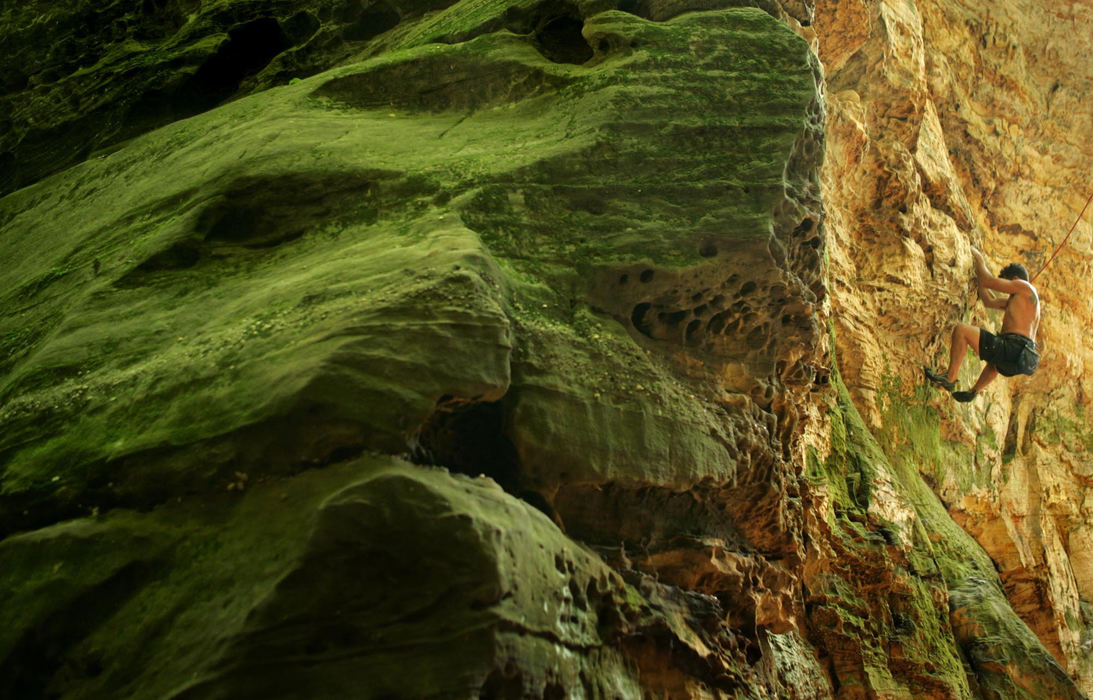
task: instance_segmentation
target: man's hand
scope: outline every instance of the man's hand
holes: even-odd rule
[[[971,250],[974,260],[974,268],[979,282],[982,283],[988,278],[992,276],[989,272],[985,258],[982,252],[972,245]]]

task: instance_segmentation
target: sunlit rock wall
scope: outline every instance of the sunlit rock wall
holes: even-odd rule
[[[1013,607],[1087,693],[1093,688],[1090,664],[1090,516],[1086,498],[1093,466],[1093,431],[1088,416],[1093,355],[1084,337],[1093,309],[1089,303],[1093,254],[1090,212],[1051,266],[1036,281],[1043,304],[1041,369],[1034,378],[1000,379],[972,404],[964,407],[921,387],[920,365],[945,366],[950,328],[959,320],[997,330],[1001,312],[987,313],[975,298],[969,246],[982,247],[996,271],[1013,260],[1037,273],[1061,242],[1093,189],[1088,174],[1093,152],[1093,123],[1088,103],[1093,90],[1093,70],[1086,58],[1093,3],[957,2],[840,2],[818,5],[814,30],[827,81],[827,151],[824,186],[838,365],[857,405],[868,418],[889,455],[924,472],[956,521],[977,539],[994,561]],[[982,365],[970,354],[960,384],[972,384]]]

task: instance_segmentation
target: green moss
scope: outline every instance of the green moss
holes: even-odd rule
[[[546,517],[484,480],[450,476],[443,470],[418,468],[387,457],[371,456],[286,480],[251,482],[247,489],[173,502],[147,514],[120,510],[9,538],[0,543],[0,668],[0,693],[7,697],[64,696],[155,698],[186,691],[192,697],[255,692],[333,697],[411,693],[416,696],[462,695],[481,685],[492,665],[518,664],[529,683],[557,677],[574,684],[583,673],[594,685],[637,692],[633,671],[599,634],[599,617],[623,620],[650,609],[647,601],[596,558],[568,540]],[[271,668],[268,658],[283,660]]]
[[[1090,427],[1090,421],[1086,419],[1087,412],[1083,404],[1075,404],[1072,414],[1063,413],[1056,407],[1035,412],[1033,420],[1027,430],[1036,434],[1037,438],[1049,444],[1061,445],[1068,451],[1074,453],[1093,453],[1093,431]]]
[[[981,547],[949,517],[948,512],[920,475],[919,460],[935,467],[958,453],[937,438],[938,416],[919,393],[907,402],[900,384],[889,380],[878,394],[886,422],[878,440],[867,430],[837,372],[832,378],[834,391],[829,401],[828,421],[831,427],[831,453],[824,462],[811,453],[809,461],[809,479],[826,490],[834,506],[827,518],[850,563],[843,577],[825,577],[826,604],[867,650],[861,652],[868,660],[862,677],[847,679],[864,687],[878,687],[911,673],[921,693],[968,694],[964,654],[948,621],[948,610],[936,588],[951,589],[972,580],[989,582],[990,595],[1005,601],[993,564]],[[870,513],[869,488],[862,489],[860,480],[886,479],[916,515],[906,529]],[[855,576],[865,574],[869,566],[881,567],[893,580],[884,600],[863,599],[862,584],[852,582]],[[905,550],[905,563],[889,558],[877,533],[885,530],[910,547]],[[899,653],[878,640],[889,638]],[[870,611],[887,611],[880,620]]]
[[[923,381],[908,386],[904,380],[890,371],[885,371],[875,398],[883,420],[877,436],[888,448],[887,455],[900,470],[921,471],[937,483],[951,479],[965,492],[987,484],[988,470],[976,469],[983,461],[963,444],[945,440],[941,436],[942,411],[960,410],[945,402],[937,404],[937,391]],[[979,443],[997,448],[997,439],[989,429],[978,437]]]

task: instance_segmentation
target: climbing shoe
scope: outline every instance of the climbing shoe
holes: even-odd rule
[[[935,372],[928,368],[924,367],[923,370],[926,377],[929,381],[951,392],[955,389],[955,383],[948,381],[945,376]]]
[[[977,396],[976,392],[972,391],[956,391],[951,393],[953,397],[956,401],[965,403],[973,400]]]

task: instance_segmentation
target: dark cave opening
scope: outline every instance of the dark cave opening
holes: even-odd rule
[[[594,51],[582,34],[584,23],[578,16],[562,15],[549,20],[536,30],[535,37],[537,45],[544,56],[555,63],[583,64],[593,57]]]
[[[580,9],[573,2],[554,0],[544,0],[535,6],[527,8],[513,5],[504,12],[504,27],[515,34],[530,35],[535,47],[547,58],[556,63],[583,64],[592,58],[595,52],[582,34],[584,23]]]
[[[190,80],[185,91],[192,100],[192,107],[200,111],[215,106],[232,95],[244,79],[256,74],[264,68],[278,55],[292,46],[291,42],[275,18],[263,17],[243,24],[230,30],[228,40],[221,45],[215,54],[205,61]]]
[[[631,321],[636,330],[650,338],[653,338],[653,326],[647,316],[651,308],[651,304],[647,302],[643,302],[636,305],[633,309],[631,315]]]
[[[475,477],[481,475],[491,478],[507,492],[527,502],[553,519],[555,512],[543,496],[526,488],[523,482],[519,456],[515,447],[504,431],[504,410],[502,402],[478,402],[454,401],[449,397],[441,397],[437,409],[422,427],[415,446],[411,453],[411,459],[415,464],[442,466],[453,472]]]

